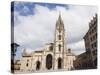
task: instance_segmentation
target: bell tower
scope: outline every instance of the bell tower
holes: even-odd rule
[[[64,57],[66,52],[64,51],[66,51],[65,48],[65,32],[64,25],[63,21],[61,17],[61,14],[59,14],[59,16],[56,22],[55,36],[54,45],[54,69],[64,69]]]

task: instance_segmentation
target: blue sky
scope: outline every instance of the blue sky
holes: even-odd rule
[[[78,54],[79,54],[85,51],[85,47],[83,37],[86,33],[88,31],[89,25],[88,25],[90,21],[97,12],[97,7],[93,6],[88,6],[74,5],[56,4],[43,3],[21,2],[14,2],[14,6],[12,6],[12,8],[14,7],[14,10],[11,10],[12,14],[14,14],[14,41],[20,45],[20,47],[18,49],[16,58],[19,58],[21,56],[21,52],[25,49],[29,52],[31,52],[35,50],[40,50],[44,48],[46,43],[48,43],[53,42],[54,38],[56,20],[58,19],[59,13],[60,12],[63,20],[66,32],[66,46],[67,48],[71,48],[73,53]]]
[[[35,5],[40,5],[46,7],[47,7],[51,10],[55,9],[57,7],[55,6],[60,6],[66,8],[66,11],[68,9],[68,5],[60,4],[56,4],[44,3],[40,3],[32,2],[34,3],[30,2],[14,2],[14,11],[17,11],[21,13],[19,14],[25,16],[30,15],[34,15],[34,11]],[[25,7],[29,8],[27,12],[22,11],[24,8]],[[13,9],[13,6],[12,7]],[[12,9],[12,11],[13,11],[13,10]]]

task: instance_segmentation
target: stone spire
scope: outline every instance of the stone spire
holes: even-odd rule
[[[54,69],[61,69],[61,68],[64,68],[63,64],[64,65],[64,61],[65,60],[64,57],[65,57],[65,51],[66,49],[65,49],[65,30],[64,30],[64,24],[62,18],[61,18],[61,13],[59,13],[59,16],[56,22],[56,30],[55,30],[55,40],[54,40],[54,55],[55,57],[54,57],[55,60],[54,60],[54,64],[55,64]],[[59,62],[57,62],[56,60],[59,60]],[[61,59],[61,62],[60,62]],[[64,60],[63,60],[64,59]]]
[[[60,31],[64,29],[64,26],[63,21],[61,17],[61,13],[59,11],[59,16],[57,21],[56,24],[56,28]]]

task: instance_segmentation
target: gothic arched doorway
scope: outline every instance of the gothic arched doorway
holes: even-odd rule
[[[58,69],[61,69],[62,67],[62,59],[60,58],[58,58]]]
[[[40,61],[37,61],[36,64],[36,70],[39,70],[40,69],[40,65],[41,65]]]
[[[46,67],[47,69],[51,69],[52,67],[52,55],[50,54],[49,53],[46,57]]]

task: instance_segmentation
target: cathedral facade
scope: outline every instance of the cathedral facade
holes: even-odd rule
[[[20,70],[25,72],[26,70],[26,72],[29,71],[34,71],[32,72],[39,71],[47,71],[58,70],[62,70],[62,69],[66,70],[70,70],[74,69],[73,62],[75,60],[75,56],[73,53],[72,54],[70,49],[67,49],[65,42],[65,30],[63,21],[61,17],[61,15],[59,15],[58,20],[56,22],[55,33],[54,42],[52,43],[48,43],[46,44],[44,49],[42,50],[34,51],[30,53],[26,53],[28,52],[25,50],[23,50],[22,57],[20,61],[21,63]]]

